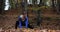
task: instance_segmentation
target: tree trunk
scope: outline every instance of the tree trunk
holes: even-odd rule
[[[40,2],[38,6],[42,6],[42,0],[40,0]]]
[[[54,0],[52,0],[52,7],[56,7],[54,5]]]
[[[0,0],[0,15],[2,13],[3,9],[3,0]]]
[[[40,26],[41,22],[41,13],[40,15],[41,11],[39,9],[37,12],[38,16],[37,14],[37,25]]]
[[[60,0],[57,0],[57,13],[60,14]]]

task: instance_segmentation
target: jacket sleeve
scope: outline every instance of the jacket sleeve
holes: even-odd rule
[[[26,17],[26,23],[25,21],[26,27],[27,29],[28,27],[28,17]]]
[[[21,19],[19,15],[18,19],[19,23],[18,27],[21,28],[22,28]]]

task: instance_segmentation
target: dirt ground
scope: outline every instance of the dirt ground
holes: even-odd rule
[[[36,29],[31,29],[27,28],[29,29],[23,28],[21,29],[10,29],[6,30],[0,29],[0,32],[60,32],[60,30],[56,30],[44,29],[41,30],[39,29],[34,28]]]

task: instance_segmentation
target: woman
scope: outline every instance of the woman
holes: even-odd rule
[[[24,12],[23,14],[18,17],[18,21],[16,21],[16,22],[15,28],[19,27],[17,28],[22,28],[22,26],[26,26],[24,27],[28,28],[28,18],[26,13]]]

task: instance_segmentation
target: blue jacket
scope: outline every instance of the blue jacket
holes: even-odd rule
[[[19,15],[18,19],[19,23],[18,27],[21,28],[22,28],[22,21]],[[25,22],[25,27],[28,28],[28,17],[26,15]]]

